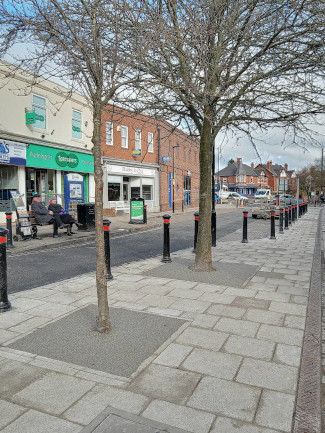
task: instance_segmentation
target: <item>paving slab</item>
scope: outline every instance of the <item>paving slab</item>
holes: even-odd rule
[[[49,358],[58,360],[121,376],[128,377],[135,372],[142,362],[150,356],[177,330],[187,321],[184,320],[117,308],[110,308],[110,313],[112,328],[110,334],[101,334],[95,331],[95,320],[98,313],[97,306],[91,305],[66,316],[39,329],[9,345],[9,347],[43,356]]]
[[[193,392],[201,378],[200,374],[185,371],[156,364],[152,364],[139,375],[135,379],[127,388],[130,391],[148,396],[155,399],[162,399],[170,402],[182,404],[186,402]]]
[[[59,415],[84,395],[88,391],[93,387],[93,383],[88,381],[73,377],[67,376],[58,373],[50,372],[38,379],[11,397],[12,401],[24,406],[46,412],[52,415]]]
[[[80,425],[72,423],[56,417],[33,410],[29,410],[21,416],[8,426],[3,429],[1,433],[16,433],[20,432],[29,433],[41,432],[52,433],[80,433]]]
[[[254,417],[260,396],[261,391],[257,388],[244,385],[221,379],[208,377],[204,377],[201,381],[191,397],[187,403],[188,406],[206,411],[247,421],[252,421]]]

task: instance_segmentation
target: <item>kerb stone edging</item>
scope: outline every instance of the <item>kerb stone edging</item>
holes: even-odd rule
[[[292,433],[321,433],[321,349],[322,345],[321,326],[321,305],[322,277],[321,224],[322,210],[319,215],[314,254],[311,277],[304,338],[298,385],[296,404],[293,422]]]

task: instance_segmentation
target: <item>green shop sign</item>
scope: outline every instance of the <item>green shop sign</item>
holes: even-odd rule
[[[31,143],[27,148],[26,166],[32,167],[54,169],[60,170],[90,173],[94,173],[94,160],[93,155],[85,154],[78,152],[65,151],[60,149],[32,144]]]

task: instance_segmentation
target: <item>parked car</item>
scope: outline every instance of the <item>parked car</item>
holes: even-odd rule
[[[243,196],[236,192],[230,192],[227,198],[229,200],[243,200],[244,203],[247,203],[248,201],[247,197]]]

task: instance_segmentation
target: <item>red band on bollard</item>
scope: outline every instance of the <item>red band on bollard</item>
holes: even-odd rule
[[[103,230],[105,231],[109,231],[110,229],[110,227],[108,226],[103,226]]]
[[[0,237],[0,243],[5,243],[7,239],[5,238],[7,237]]]
[[[198,221],[199,219],[199,217],[195,217],[195,220]]]
[[[243,213],[244,217],[247,217],[248,215],[248,213]]]
[[[271,212],[271,216],[275,216],[275,212],[273,212],[275,211]]]
[[[7,220],[8,219],[11,219],[13,217],[10,215],[6,215]]]
[[[280,210],[280,213],[283,213],[283,210]]]
[[[169,220],[164,220],[164,223],[167,224],[171,221]]]

